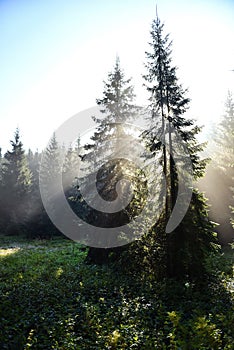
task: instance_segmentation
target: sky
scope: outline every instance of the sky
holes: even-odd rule
[[[0,82],[0,145],[4,152],[11,147],[8,140],[12,139],[15,129],[19,127],[25,149],[30,147],[33,151],[44,148],[53,132],[66,120],[77,113],[94,106],[97,98],[102,96],[103,82],[113,67],[117,53],[127,78],[132,76],[138,103],[146,105],[148,96],[143,85],[142,73],[144,74],[145,51],[149,51],[150,31],[152,21],[155,17],[156,1],[150,0],[85,0],[69,0],[65,1],[45,0],[36,1],[24,0],[0,0],[0,65],[1,69]],[[158,15],[165,26],[165,34],[170,32],[170,37],[173,41],[173,62],[178,68],[177,75],[184,88],[188,88],[188,95],[191,99],[189,117],[196,118],[199,124],[207,127],[220,118],[224,111],[224,104],[228,89],[234,92],[234,51],[234,0],[209,0],[183,1],[157,0]],[[80,122],[83,128],[90,125],[87,114],[83,118],[81,113]]]

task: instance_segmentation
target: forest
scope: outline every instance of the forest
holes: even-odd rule
[[[133,83],[121,65],[121,58],[117,57],[112,70],[104,80],[103,95],[96,100],[100,114],[92,117],[96,125],[95,130],[85,143],[77,130],[77,137],[71,145],[60,144],[55,131],[45,151],[24,150],[23,136],[17,127],[6,153],[0,155],[0,321],[0,349],[233,349],[234,340],[233,294],[234,290],[233,270],[234,228],[234,100],[231,91],[227,91],[227,97],[219,123],[215,124],[205,143],[198,142],[203,128],[189,116],[190,94],[181,84],[173,60],[172,43],[160,19],[156,16],[152,23],[148,48],[145,57],[144,85],[149,97],[147,106],[137,106]],[[69,222],[70,217],[63,208],[61,196],[56,185],[61,180],[64,195],[71,211],[79,219]],[[145,121],[145,129],[136,127],[139,116]],[[73,233],[67,234],[64,221]],[[210,156],[204,158],[205,150]]]

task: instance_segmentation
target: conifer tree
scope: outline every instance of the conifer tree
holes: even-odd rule
[[[66,152],[65,159],[64,161],[62,174],[63,184],[64,191],[68,200],[73,199],[76,194],[75,187],[76,189],[77,180],[76,180],[79,173],[80,165],[81,160],[79,156],[80,150],[79,144],[79,140],[78,139],[78,143],[74,149],[71,145]]]
[[[27,155],[27,159],[30,171],[31,171],[32,175],[32,182],[33,186],[37,186],[38,188],[39,178],[39,168],[41,155],[40,154],[38,151],[38,149],[34,154],[31,149],[29,149]]]
[[[178,188],[178,170],[176,167],[173,156],[176,145],[172,130],[177,132],[186,146],[189,153],[193,169],[193,175],[195,179],[201,176],[204,171],[206,162],[200,159],[199,153],[203,148],[196,140],[196,135],[200,130],[191,119],[187,119],[184,115],[187,110],[190,99],[186,97],[186,92],[179,83],[176,73],[176,68],[172,64],[171,49],[172,43],[169,39],[169,36],[163,33],[164,26],[158,17],[152,23],[151,38],[151,51],[146,53],[147,59],[147,73],[144,77],[147,89],[150,93],[151,127],[143,134],[147,139],[147,143],[152,152],[161,152],[161,161],[166,181],[165,217],[167,222],[175,204]],[[216,241],[211,233],[208,240],[206,231],[211,229],[210,225],[207,220],[207,216],[203,208],[205,205],[204,200],[200,194],[196,196],[194,191],[192,202],[189,209],[190,215],[175,229],[172,233],[164,234],[166,238],[161,240],[165,242],[166,260],[166,274],[169,276],[176,276],[185,274],[191,261],[190,256],[196,254],[193,249],[195,244],[198,257],[201,251],[209,251],[211,248],[211,242]],[[197,261],[198,265],[194,272],[202,269],[204,260]],[[185,255],[184,259],[181,263],[180,256],[182,250]],[[197,228],[198,223],[205,229],[198,231]],[[170,147],[165,147],[167,142]],[[196,220],[192,218],[196,216]],[[197,225],[194,225],[195,220]]]
[[[4,216],[6,224],[5,229],[7,234],[21,233],[28,221],[29,201],[29,197],[31,189],[32,179],[32,175],[29,169],[27,160],[20,137],[19,131],[17,128],[13,140],[10,142],[12,147],[11,151],[8,150],[5,155],[2,166],[2,188],[1,205],[4,209]]]
[[[128,148],[131,141],[131,137],[125,127],[124,123],[131,123],[136,117],[138,109],[134,103],[135,97],[131,83],[131,79],[125,79],[125,75],[120,66],[119,58],[117,57],[113,71],[108,74],[108,78],[104,85],[103,98],[97,99],[97,103],[104,118],[92,117],[97,124],[96,130],[91,139],[92,143],[85,145],[86,154],[82,157],[87,167],[86,171],[88,174],[83,180],[83,184],[85,188],[86,195],[89,199],[91,204],[95,202],[96,199],[90,187],[92,182],[91,178],[96,169],[100,169],[98,173],[97,186],[99,194],[108,202],[114,200],[116,196],[115,184],[119,181],[129,166],[124,159],[119,158],[119,153],[124,147]],[[122,212],[120,213],[105,214],[99,215],[99,213],[86,207],[87,216],[87,220],[103,227],[112,227],[113,223],[123,222],[127,220],[127,214]],[[88,259],[94,263],[106,263],[111,250],[98,248],[89,248]],[[111,157],[112,161],[105,163],[105,159],[107,155]],[[128,190],[122,187],[123,194]]]
[[[44,161],[45,167],[40,170],[44,173],[43,174],[51,184],[52,184],[57,177],[58,172],[60,172],[61,168],[61,148],[58,143],[56,137],[55,133],[54,133],[51,139],[49,144],[43,154]]]
[[[34,154],[29,148],[27,155],[28,162],[29,168],[32,174],[32,183],[30,197],[30,211],[29,209],[30,216],[30,220],[27,229],[27,234],[29,238],[36,237],[47,237],[44,220],[47,221],[48,219],[44,209],[43,204],[41,198],[39,186],[39,171],[41,155],[37,150]]]
[[[49,204],[50,210],[53,211],[54,209],[55,202],[60,200],[55,190],[55,185],[58,180],[62,170],[61,157],[63,151],[60,145],[58,144],[55,133],[54,133],[46,149],[42,154],[41,158],[42,160],[40,166],[40,186],[43,186],[43,192],[47,194],[47,200]],[[41,213],[39,210],[38,219],[40,223],[40,229],[41,235],[49,236],[53,236],[55,234],[59,234],[59,232],[55,226],[51,222],[43,206]]]

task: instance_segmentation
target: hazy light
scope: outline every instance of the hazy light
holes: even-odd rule
[[[0,84],[1,101],[0,110],[1,123],[0,146],[9,149],[9,140],[18,124],[24,145],[33,149],[45,147],[53,131],[65,120],[78,112],[95,105],[96,98],[102,96],[103,82],[114,63],[117,52],[127,77],[132,75],[138,103],[145,104],[148,100],[141,75],[144,73],[145,51],[149,50],[151,20],[155,17],[155,0],[139,1],[90,2],[77,2],[70,0],[65,4],[51,1],[8,3],[1,3],[0,20],[0,28],[4,34],[0,63],[3,72]],[[219,117],[222,112],[227,90],[234,90],[234,74],[229,70],[233,68],[234,47],[233,43],[234,25],[232,19],[234,3],[226,1],[221,3],[217,1],[193,1],[188,3],[184,1],[174,3],[169,1],[158,1],[159,15],[165,23],[165,33],[170,32],[173,40],[173,53],[174,63],[179,66],[178,75],[183,86],[189,88],[188,96],[192,98],[189,116],[198,118],[204,124]]]

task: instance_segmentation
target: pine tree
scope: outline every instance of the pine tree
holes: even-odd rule
[[[99,169],[97,179],[97,188],[99,193],[106,202],[108,207],[108,201],[113,201],[116,197],[115,184],[128,172],[131,167],[125,159],[118,157],[125,147],[127,155],[132,139],[125,124],[133,121],[136,117],[138,109],[134,103],[135,97],[131,83],[131,79],[125,79],[125,75],[120,66],[119,58],[117,57],[113,71],[108,74],[108,78],[104,85],[103,98],[97,99],[97,103],[104,118],[99,119],[93,116],[93,118],[97,125],[96,131],[91,138],[92,143],[85,145],[85,153],[82,158],[84,160],[83,164],[87,166],[86,171],[88,175],[83,178],[83,189],[85,186],[85,194],[91,204],[96,202],[96,197],[91,188],[93,181],[91,179],[96,169]],[[103,227],[112,227],[113,223],[126,222],[128,219],[128,215],[122,211],[121,213],[105,214],[105,207],[101,215],[95,210],[91,210],[86,206],[87,219],[89,222],[94,223]],[[108,257],[111,249],[90,248],[87,259],[94,263],[104,263],[108,261]],[[121,187],[122,194],[127,193],[127,187]],[[112,160],[106,163],[105,160],[109,155]]]
[[[43,192],[47,197],[47,202],[51,212],[54,212],[55,203],[60,200],[55,190],[55,185],[58,181],[60,175],[62,171],[61,157],[63,150],[59,145],[57,141],[55,133],[54,133],[46,149],[42,154],[41,158],[40,171],[40,187],[43,188]],[[59,233],[58,229],[53,225],[46,212],[43,206],[41,213],[39,210],[38,218],[38,222],[40,222],[39,229],[41,235],[49,237]]]
[[[22,142],[21,143],[19,131],[17,128],[13,139],[11,142],[12,150],[6,152],[2,166],[2,188],[1,205],[4,209],[4,218],[6,223],[5,230],[8,234],[20,233],[24,230],[29,219],[29,197],[31,189],[32,179],[32,175],[29,169]]]
[[[103,96],[101,99],[97,99],[97,103],[101,108],[101,112],[105,114],[105,118],[98,120],[94,118],[97,122],[102,124],[107,125],[111,123],[124,123],[133,121],[136,117],[137,110],[136,106],[133,102],[135,98],[133,86],[131,84],[131,78],[125,80],[125,75],[123,71],[120,66],[120,61],[118,56],[117,56],[115,64],[113,71],[108,74],[108,78],[107,82],[104,82],[104,87]]]
[[[189,153],[193,169],[193,175],[195,179],[202,176],[205,168],[206,162],[200,159],[199,153],[203,147],[196,142],[196,135],[200,130],[192,120],[186,118],[184,115],[188,108],[189,100],[186,96],[186,92],[179,83],[176,74],[176,67],[172,66],[171,49],[172,43],[169,39],[168,35],[164,36],[163,32],[164,26],[158,17],[152,23],[151,35],[152,41],[150,44],[152,51],[146,53],[147,59],[147,73],[144,77],[147,89],[150,93],[151,127],[143,134],[147,139],[147,143],[152,152],[158,153],[161,152],[161,161],[166,182],[165,218],[167,222],[175,205],[178,188],[178,170],[174,161],[173,153],[177,146],[175,142],[174,130],[176,131],[185,145]],[[166,274],[169,276],[175,276],[182,275],[188,270],[187,265],[191,263],[190,254],[196,254],[192,249],[195,243],[198,257],[202,249],[208,252],[211,248],[211,242],[215,241],[214,237],[209,234],[209,241],[207,239],[206,227],[209,226],[209,231],[211,228],[207,220],[207,216],[201,206],[206,204],[200,199],[201,195],[197,196],[194,191],[192,202],[189,209],[190,214],[188,220],[183,220],[181,224],[171,233],[165,234],[165,239],[162,238],[162,242],[166,242],[164,248],[165,252],[167,269]],[[194,230],[197,231],[197,226],[192,223],[196,222],[204,226],[204,230],[199,232],[199,238],[195,241]],[[203,260],[198,260],[198,265],[194,272],[202,268]],[[181,265],[179,252],[184,251],[185,257]],[[184,169],[183,160],[181,159],[180,164],[186,176],[186,170]],[[184,248],[187,246],[191,249],[190,253]],[[195,215],[197,219],[192,219]]]
[[[44,158],[43,164],[45,164],[44,168],[40,170],[50,183],[52,184],[57,177],[58,172],[60,172],[61,168],[61,148],[58,143],[56,137],[55,133],[54,133],[51,139],[49,144],[43,154],[43,160]]]
[[[29,148],[27,155],[27,157],[29,168],[32,174],[32,183],[30,197],[30,208],[29,210],[30,218],[29,222],[27,226],[27,236],[31,238],[34,237],[45,237],[47,236],[45,228],[45,223],[43,222],[48,220],[48,219],[46,214],[44,208],[41,198],[39,186],[39,171],[41,155],[37,150],[34,154]]]
[[[39,179],[39,168],[41,155],[40,154],[38,151],[38,149],[34,154],[31,149],[29,149],[27,155],[27,159],[29,168],[32,174],[32,183],[38,187]]]
[[[63,180],[63,186],[65,194],[68,200],[72,199],[76,196],[76,192],[75,190],[77,183],[77,179],[79,172],[81,159],[80,159],[79,155],[80,151],[79,140],[78,138],[78,142],[75,148],[74,149],[71,145],[66,152],[65,159],[63,166],[62,178]]]

